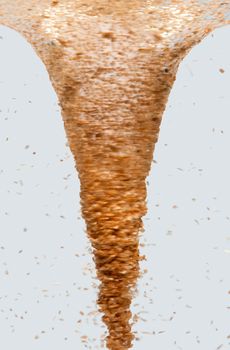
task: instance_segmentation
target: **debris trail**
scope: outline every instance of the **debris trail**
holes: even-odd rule
[[[101,282],[98,298],[98,305],[103,314],[103,319],[108,329],[107,348],[114,350],[125,350],[131,347],[134,336],[131,331],[131,317],[130,306],[134,289],[139,273],[139,234],[143,227],[142,218],[146,211],[146,185],[145,180],[150,170],[154,146],[157,140],[162,112],[177,70],[172,66],[167,82],[158,80],[157,84],[152,82],[157,70],[161,70],[164,63],[150,65],[152,50],[142,52],[143,44],[150,34],[146,34],[142,37],[137,29],[131,33],[119,23],[114,23],[110,36],[118,41],[113,50],[113,59],[111,59],[111,52],[108,48],[108,32],[105,39],[101,33],[95,34],[96,28],[102,26],[103,22],[92,24],[92,18],[87,24],[84,18],[85,32],[81,31],[80,45],[81,55],[71,68],[76,69],[76,73],[69,74],[63,84],[58,85],[62,78],[59,74],[54,81],[57,86],[66,130],[71,150],[74,156],[81,184],[80,192],[82,212],[87,228],[87,233],[91,241],[98,278]],[[64,64],[58,50],[54,49],[53,61],[60,60],[60,66]],[[126,42],[122,39],[125,34]]]

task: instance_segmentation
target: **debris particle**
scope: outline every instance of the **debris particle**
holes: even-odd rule
[[[217,350],[221,349],[223,346],[223,344],[219,345],[216,349]]]

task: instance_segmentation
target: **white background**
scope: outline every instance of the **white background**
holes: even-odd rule
[[[132,309],[140,318],[134,328],[139,339],[134,345],[133,350],[149,349],[166,350],[182,349],[187,350],[228,350],[230,343],[230,242],[230,173],[229,160],[230,138],[230,27],[224,27],[211,34],[199,45],[194,48],[182,63],[163,118],[159,140],[156,146],[151,172],[148,181],[148,214],[144,217],[145,231],[140,241],[146,245],[140,251],[148,257],[141,267],[149,271],[139,280],[139,294],[134,301]],[[97,283],[84,224],[80,214],[79,197],[79,182],[67,141],[56,95],[50,83],[46,69],[29,44],[17,33],[5,27],[0,27],[0,310],[1,348],[8,350],[16,348],[27,350],[55,349],[59,350],[104,349],[100,340],[106,330],[96,310]],[[82,342],[85,336],[89,337],[87,343]]]

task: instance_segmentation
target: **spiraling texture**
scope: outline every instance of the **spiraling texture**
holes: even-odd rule
[[[18,31],[30,42],[45,65],[60,102],[65,128],[80,180],[81,188],[80,192],[82,213],[86,223],[87,233],[92,245],[95,264],[100,285],[98,297],[98,306],[103,315],[103,320],[108,329],[107,348],[113,350],[126,350],[132,347],[133,338],[130,307],[139,273],[139,235],[143,228],[142,216],[146,214],[146,187],[145,180],[150,170],[154,148],[158,138],[162,115],[180,63],[189,50],[214,29],[230,23],[230,0],[223,1],[217,0],[204,1],[192,0],[64,0],[0,0],[0,23]]]

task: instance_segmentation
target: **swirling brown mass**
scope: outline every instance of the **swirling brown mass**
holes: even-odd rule
[[[0,0],[0,23],[18,31],[30,42],[46,66],[51,80],[60,102],[65,127],[71,150],[74,156],[80,180],[82,213],[87,226],[87,234],[91,241],[98,278],[101,282],[98,297],[99,308],[103,314],[103,320],[108,327],[107,348],[114,350],[124,350],[132,347],[131,313],[130,308],[133,292],[139,273],[139,262],[140,258],[138,246],[139,234],[142,228],[142,218],[146,211],[146,188],[145,179],[149,172],[163,112],[174,81],[179,63],[191,48],[202,40],[211,30],[229,23],[230,0],[221,1],[217,0],[204,1],[194,0],[69,0]]]

